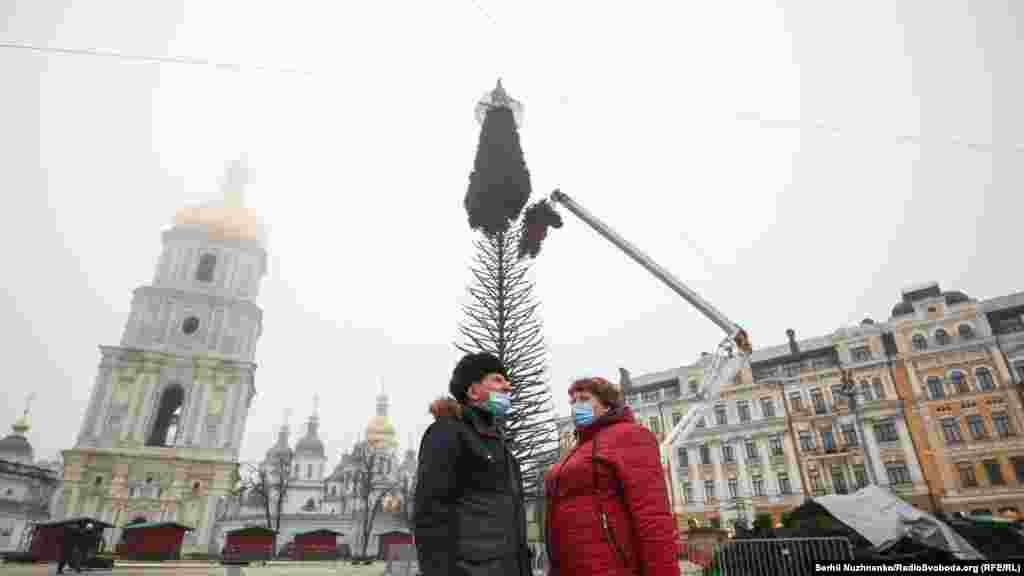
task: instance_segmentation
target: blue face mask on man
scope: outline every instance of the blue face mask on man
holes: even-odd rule
[[[480,406],[497,417],[504,417],[510,410],[512,402],[510,394],[505,392],[491,391],[488,399],[480,403]]]
[[[583,427],[592,423],[594,419],[594,414],[592,405],[588,402],[577,402],[573,404],[573,414],[574,422],[577,427]]]

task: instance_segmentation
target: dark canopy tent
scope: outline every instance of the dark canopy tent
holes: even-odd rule
[[[989,560],[1024,560],[1024,523],[988,516],[974,516],[968,517],[949,515],[944,519],[950,527],[965,539]]]

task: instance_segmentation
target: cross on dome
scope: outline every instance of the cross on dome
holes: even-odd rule
[[[175,225],[203,229],[212,237],[220,239],[231,239],[257,242],[264,247],[266,243],[266,230],[261,219],[251,210],[244,206],[245,201],[244,194],[248,179],[248,163],[246,154],[242,154],[238,159],[228,162],[220,182],[222,199],[200,205],[186,206],[177,212],[174,219]]]
[[[228,162],[223,176],[221,182],[221,189],[226,207],[243,208],[245,187],[248,181],[248,167],[247,154],[243,153],[239,158]]]
[[[36,397],[36,392],[31,392],[26,398],[23,414],[16,420],[12,426],[12,430],[17,434],[22,435],[30,429],[29,420],[29,414],[31,405]]]

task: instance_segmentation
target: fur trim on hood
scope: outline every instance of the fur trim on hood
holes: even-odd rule
[[[436,419],[448,416],[461,419],[464,407],[456,400],[451,398],[443,397],[432,402],[429,407],[429,411]]]

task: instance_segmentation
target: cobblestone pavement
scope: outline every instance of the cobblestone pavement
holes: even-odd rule
[[[116,565],[113,570],[83,570],[82,574],[93,576],[236,576],[273,576],[284,575],[307,576],[382,576],[385,571],[385,563],[379,562],[369,566],[353,566],[347,563],[322,563],[310,564],[288,563],[272,564],[265,566],[224,566],[217,564],[183,563]],[[39,576],[56,573],[56,563],[27,565],[19,564],[0,564],[0,576]],[[65,574],[75,574],[72,570],[65,569]]]

